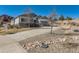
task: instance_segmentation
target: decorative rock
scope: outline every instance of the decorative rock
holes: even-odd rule
[[[50,44],[53,44],[53,42],[54,41],[50,40]]]
[[[23,44],[23,48],[27,47],[25,46],[27,45]]]
[[[32,46],[32,43],[29,43],[26,45],[31,46]]]
[[[25,42],[23,45],[23,48],[27,49],[27,44]]]
[[[27,47],[27,50],[32,49],[34,47],[33,44],[34,43],[28,43],[26,47]]]
[[[27,50],[29,50],[31,48],[27,46]]]
[[[39,41],[35,41],[35,44],[38,45],[41,43]]]
[[[48,44],[42,43],[41,46],[41,48],[48,48],[49,47]]]
[[[66,38],[60,39],[62,40],[62,42],[66,41]]]
[[[44,43],[50,45],[51,43],[51,41],[47,41]]]
[[[63,42],[67,39],[65,38],[60,38],[58,40],[61,42]]]
[[[32,48],[35,48],[37,46],[34,44],[33,43]]]
[[[76,35],[73,40],[78,40],[78,37]]]

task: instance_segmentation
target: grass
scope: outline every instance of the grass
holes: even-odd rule
[[[1,29],[0,30],[0,35],[2,35],[13,34],[19,32],[30,30],[32,29],[30,28],[24,28],[16,29],[18,28],[14,28],[12,29],[8,29],[7,33],[5,30]]]

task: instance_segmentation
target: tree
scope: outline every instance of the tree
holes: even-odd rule
[[[48,19],[48,17],[46,16],[42,16],[42,19]]]
[[[66,20],[68,20],[69,25],[70,23],[70,29],[71,27],[71,22],[72,18],[67,16]]]
[[[65,20],[64,16],[62,14],[59,18],[59,20]]]
[[[72,20],[72,18],[68,16],[67,16],[66,20]]]
[[[33,17],[34,17],[38,16],[34,13],[30,13],[29,15]]]
[[[53,9],[53,14],[52,12],[49,16],[49,21],[51,28],[51,35],[53,32],[53,30],[52,30],[56,20],[57,20],[57,16],[56,9]]]

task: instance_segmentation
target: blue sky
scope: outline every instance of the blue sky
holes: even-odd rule
[[[0,5],[0,15],[5,14],[7,14],[15,17],[19,15],[24,13],[28,8],[31,8],[33,10],[31,11],[39,15],[44,15],[42,16],[46,15],[47,16],[51,14],[51,12],[53,12],[54,7],[56,10],[57,15],[58,13],[58,17],[60,15],[64,15],[65,17],[68,16],[75,18],[77,18],[75,17],[79,18],[79,5]]]

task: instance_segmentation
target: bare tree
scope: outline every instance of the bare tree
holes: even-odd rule
[[[32,17],[31,12],[32,14],[32,10],[33,9],[29,8],[27,10],[26,9],[24,13],[28,15],[28,21],[29,19],[28,23],[28,27],[30,27],[31,19],[32,18],[31,15]]]
[[[53,26],[57,18],[56,9],[53,9],[53,13],[50,14],[49,19],[49,23],[51,27],[51,31],[50,31],[52,35],[53,31],[52,28],[53,30]]]

